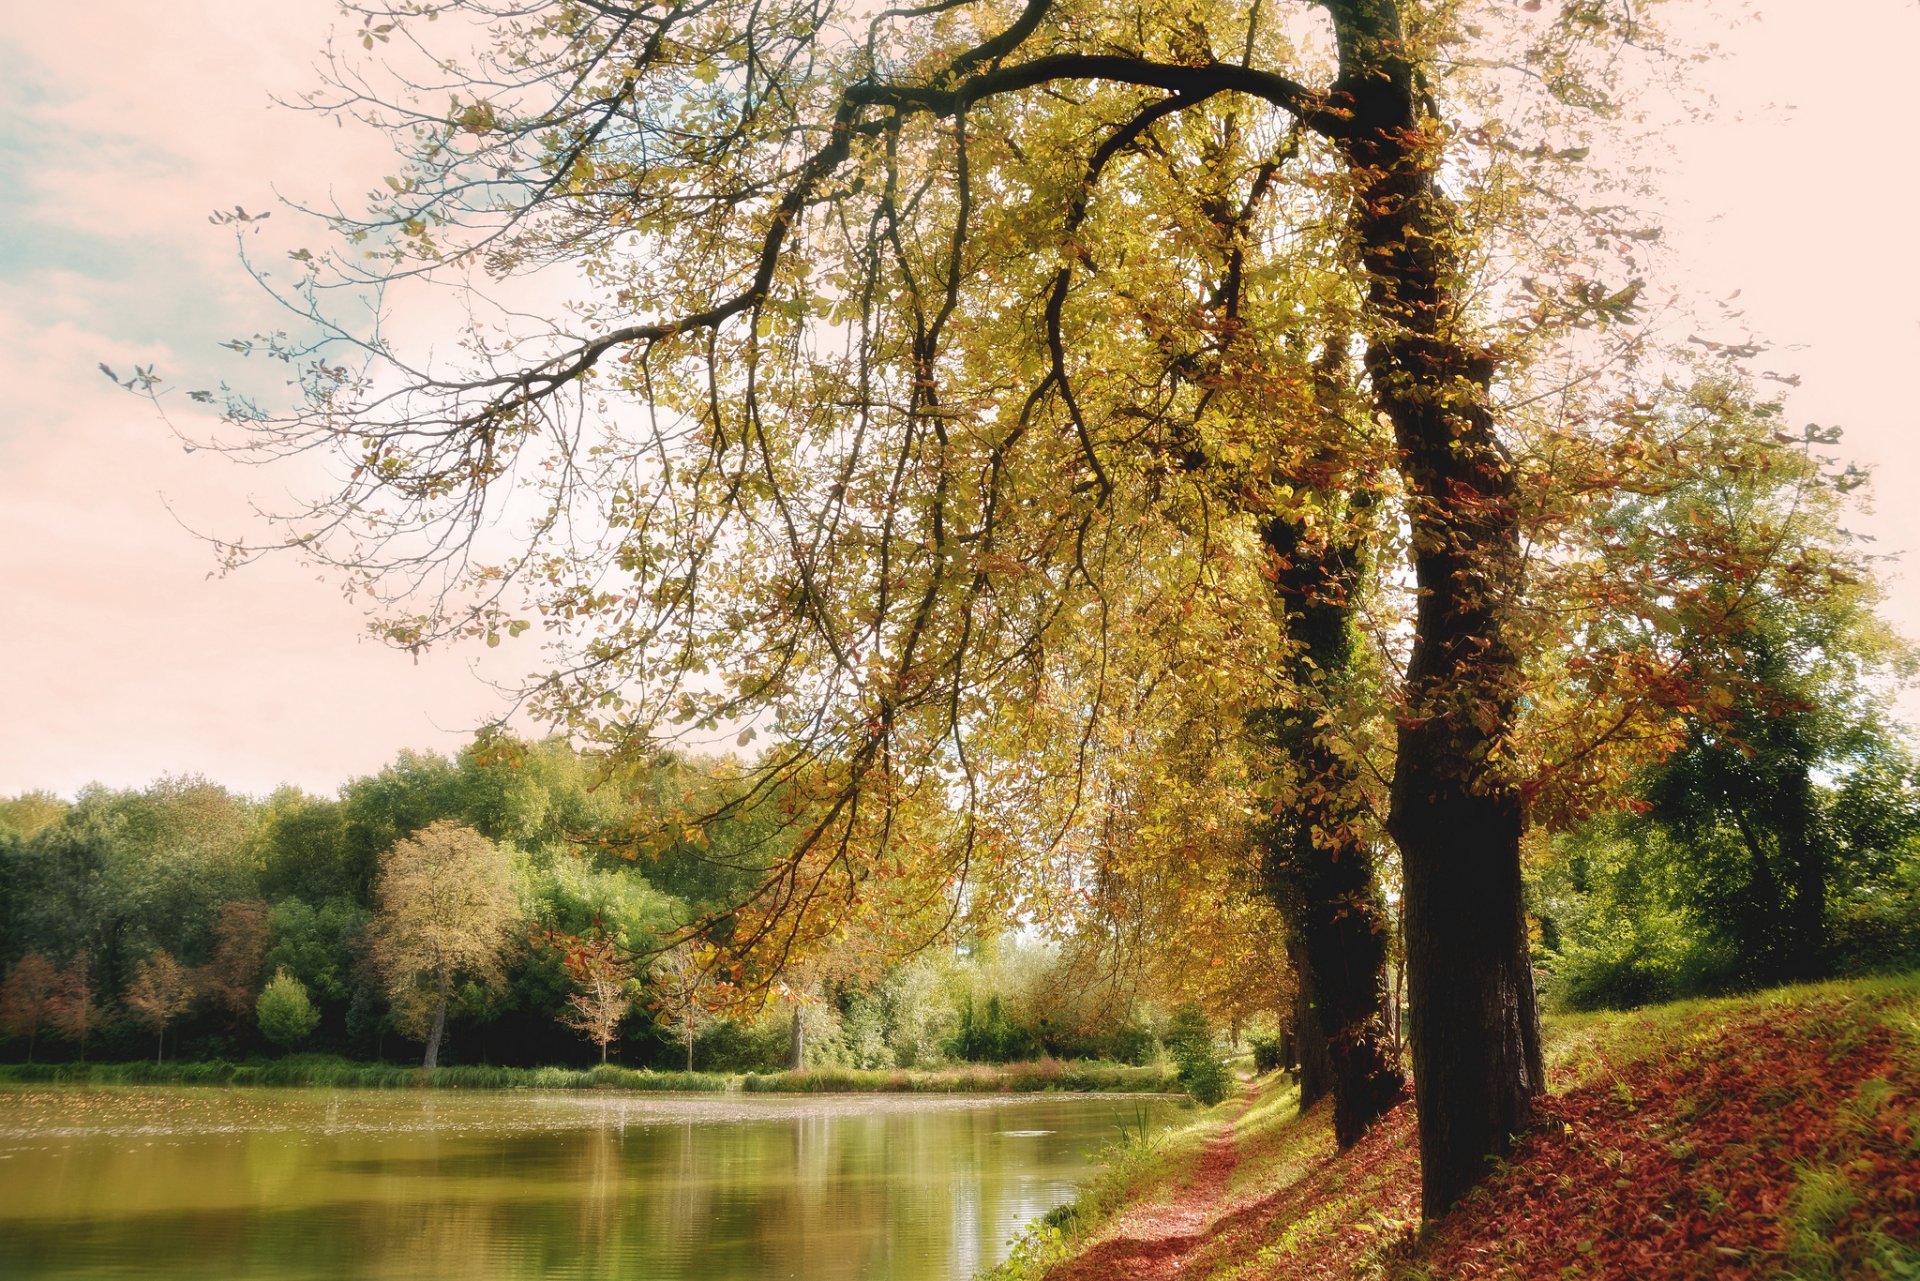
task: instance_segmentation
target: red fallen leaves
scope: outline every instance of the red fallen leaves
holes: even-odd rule
[[[1196,1166],[1190,1182],[1171,1202],[1135,1207],[1103,1239],[1050,1274],[1050,1281],[1163,1281],[1178,1275],[1209,1235],[1209,1222],[1238,1159],[1233,1122],[1209,1143]]]
[[[1729,1281],[1775,1275],[1788,1249],[1784,1223],[1803,1168],[1840,1167],[1856,1202],[1827,1228],[1843,1265],[1865,1248],[1868,1228],[1910,1242],[1920,1239],[1920,1178],[1909,1148],[1916,1082],[1898,1071],[1887,1028],[1859,1026],[1839,1042],[1813,1033],[1798,1011],[1752,1019],[1607,1081],[1543,1102],[1543,1125],[1524,1142],[1513,1162],[1406,1256],[1435,1275],[1453,1278],[1591,1276]],[[1849,1108],[1865,1083],[1878,1080],[1871,1106]]]
[[[1111,1281],[1209,1274],[1234,1264],[1236,1278],[1282,1281],[1351,1281],[1364,1276],[1539,1279],[1577,1277],[1664,1281],[1738,1281],[1791,1271],[1792,1225],[1825,1254],[1828,1275],[1876,1276],[1868,1261],[1876,1237],[1920,1252],[1920,1086],[1911,1046],[1901,1047],[1874,1007],[1842,998],[1767,1009],[1725,1026],[1700,1026],[1671,1049],[1601,1081],[1542,1102],[1542,1121],[1504,1168],[1429,1232],[1418,1235],[1418,1174],[1412,1105],[1402,1104],[1349,1153],[1334,1154],[1323,1114],[1298,1120],[1325,1135],[1326,1154],[1282,1187],[1251,1188],[1218,1200],[1232,1158],[1216,1144],[1193,1184],[1172,1206],[1136,1211],[1113,1238],[1054,1273],[1054,1281]],[[1273,1156],[1252,1145],[1242,1154],[1256,1169]],[[1824,1186],[1842,1191],[1815,1205],[1804,1197]]]
[[[1223,1257],[1244,1258],[1258,1254],[1261,1265],[1245,1275],[1299,1281],[1341,1281],[1370,1272],[1364,1265],[1380,1252],[1384,1240],[1398,1237],[1419,1219],[1419,1178],[1414,1107],[1405,1101],[1386,1115],[1355,1147],[1342,1154],[1333,1154],[1328,1131],[1329,1154],[1306,1174],[1277,1193],[1245,1204],[1221,1221]],[[1295,1225],[1310,1225],[1321,1219],[1318,1229],[1297,1230]]]
[[[1325,1142],[1324,1155],[1299,1176],[1278,1189],[1250,1188],[1199,1208],[1212,1222],[1179,1238],[1179,1249],[1154,1255],[1152,1271],[1131,1271],[1123,1263],[1142,1259],[1141,1253],[1110,1240],[1050,1275],[1049,1281],[1113,1281],[1212,1275],[1224,1266],[1260,1257],[1258,1264],[1244,1275],[1300,1281],[1346,1281],[1380,1248],[1383,1237],[1399,1233],[1405,1224],[1417,1221],[1419,1196],[1412,1107],[1402,1103],[1349,1152],[1335,1155],[1326,1106],[1293,1124],[1313,1126]],[[1182,1196],[1173,1208],[1184,1220],[1194,1212],[1191,1196]],[[1242,1156],[1257,1165],[1272,1155],[1251,1145]],[[1208,1181],[1196,1177],[1195,1194]]]

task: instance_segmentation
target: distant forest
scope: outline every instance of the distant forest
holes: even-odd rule
[[[730,764],[664,754],[616,788],[563,742],[493,741],[447,757],[406,751],[379,773],[351,781],[331,800],[288,787],[254,800],[200,777],[171,777],[138,791],[89,787],[71,801],[35,792],[0,801],[0,959],[7,969],[1,1054],[14,1059],[244,1058],[288,1049],[417,1062],[429,1022],[409,998],[433,976],[412,984],[381,964],[380,945],[410,928],[414,941],[440,925],[383,923],[382,872],[396,849],[426,829],[474,832],[508,889],[506,909],[487,925],[492,955],[450,972],[443,1062],[503,1065],[589,1064],[602,1058],[630,1067],[686,1068],[711,1071],[777,1071],[800,1059],[809,1067],[895,1068],[1064,1056],[1139,1063],[1154,1055],[1168,1015],[1148,1002],[1118,1001],[1068,972],[1072,963],[1056,948],[1014,937],[949,940],[900,960],[854,944],[814,957],[775,991],[728,994],[689,949],[666,947],[688,925],[725,909],[753,887],[777,837],[762,818],[717,819],[688,832],[672,816],[697,807]]]

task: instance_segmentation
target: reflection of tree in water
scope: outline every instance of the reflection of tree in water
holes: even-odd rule
[[[570,1180],[578,1215],[577,1238],[589,1255],[608,1257],[615,1243],[615,1232],[625,1217],[620,1213],[624,1183],[621,1143],[625,1128],[623,1118],[603,1116],[597,1125],[580,1135],[572,1164],[574,1173]]]
[[[1084,1156],[1111,1133],[1111,1110],[1096,1101],[1064,1100],[985,1105],[878,1099],[768,1103],[595,1101],[223,1093],[215,1103],[159,1091],[116,1098],[93,1096],[18,1110],[21,1123],[87,1135],[61,1142],[61,1177],[28,1169],[25,1148],[0,1165],[0,1251],[10,1279],[94,1271],[151,1275],[346,1276],[382,1278],[422,1274],[504,1281],[567,1275],[673,1281],[740,1281],[775,1276],[817,1281],[954,1281],[994,1261],[1019,1223],[1051,1207],[1086,1169]]]

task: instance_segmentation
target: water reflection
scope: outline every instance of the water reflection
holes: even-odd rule
[[[1093,1155],[1137,1103],[1085,1098],[949,1099],[873,1096],[796,1099],[670,1099],[654,1096],[352,1094],[298,1091],[77,1089],[0,1091],[0,1274],[9,1277],[561,1277],[680,1281],[793,1278],[803,1281],[957,1281],[1004,1257],[1007,1240],[1026,1222],[1069,1198]]]

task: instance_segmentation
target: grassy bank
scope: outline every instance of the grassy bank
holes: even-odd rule
[[[1795,987],[1745,997],[1551,1019],[1547,1025],[1551,1094],[1514,1156],[1445,1219],[1420,1223],[1413,1105],[1404,1103],[1351,1152],[1335,1152],[1325,1105],[1300,1113],[1292,1089],[1270,1077],[1249,1097],[1199,1115],[1188,1129],[1128,1152],[1076,1208],[1057,1213],[1029,1234],[996,1281],[1086,1281],[1128,1274],[1115,1260],[1152,1258],[1141,1276],[1188,1275],[1223,1281],[1453,1281],[1470,1278],[1644,1278],[1823,1281],[1920,1278],[1920,976]],[[1128,1243],[1124,1235],[1155,1219],[1154,1202],[1190,1201],[1194,1156],[1231,1124],[1232,1171],[1207,1189],[1203,1225],[1174,1245]]]
[[[742,1088],[754,1092],[948,1092],[971,1093],[1058,1091],[1181,1093],[1173,1068],[1138,1067],[1095,1061],[1044,1060],[1003,1065],[970,1064],[932,1071],[827,1069],[746,1076],[741,1081]]]
[[[300,1055],[263,1062],[223,1062],[0,1065],[0,1084],[240,1086],[349,1088],[517,1089],[672,1091],[713,1093],[739,1090],[780,1093],[866,1092],[1175,1092],[1179,1088],[1170,1069],[1049,1060],[1000,1066],[970,1065],[932,1071],[862,1071],[833,1069],[764,1075],[640,1070],[608,1065],[588,1069],[455,1066],[426,1071],[415,1067],[357,1062],[328,1056]]]

